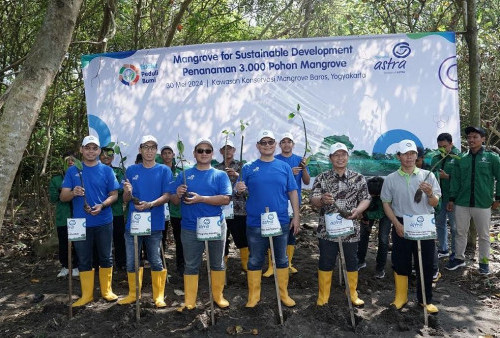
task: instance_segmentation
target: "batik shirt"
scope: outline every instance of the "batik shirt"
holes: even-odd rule
[[[313,193],[312,197],[320,197],[325,193],[331,193],[337,206],[345,211],[349,211],[357,207],[362,200],[371,200],[365,178],[360,174],[348,169],[345,171],[344,175],[340,176],[332,169],[319,174],[315,179],[313,187]],[[325,205],[321,207],[318,227],[317,232],[317,236],[322,239],[335,240],[327,237],[325,222],[325,214],[340,212],[337,208],[332,205]],[[355,242],[359,241],[360,235],[360,225],[359,220],[353,220],[355,233],[343,238],[343,242]]]

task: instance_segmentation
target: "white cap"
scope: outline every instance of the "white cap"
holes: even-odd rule
[[[398,145],[398,153],[403,154],[404,154],[410,151],[414,151],[414,152],[418,153],[418,151],[415,142],[411,140],[407,139],[400,141]]]
[[[99,139],[96,136],[90,135],[84,138],[82,142],[82,146],[85,146],[90,143],[94,143],[95,144],[99,147],[100,147]]]
[[[275,137],[272,131],[266,130],[261,130],[258,135],[257,142],[261,141],[263,138],[267,137],[272,139],[275,140]]]
[[[226,143],[226,141],[221,145],[220,149],[224,148],[226,145],[231,147],[234,148],[235,148],[234,143],[232,141],[228,139]]]
[[[340,150],[343,150],[347,152],[348,154],[348,150],[345,144],[341,143],[334,143],[330,148],[329,155],[333,155],[336,152]]]
[[[141,141],[141,145],[147,142],[153,142],[157,145],[158,145],[158,141],[157,140],[154,136],[150,135],[146,135],[142,137]]]
[[[210,139],[206,138],[201,138],[197,139],[197,140],[195,144],[195,149],[198,145],[202,144],[206,144],[210,145],[210,146],[213,150],[213,145]]]
[[[290,139],[293,143],[294,141],[292,134],[289,132],[287,132],[283,134],[281,138],[280,142],[286,138]]]

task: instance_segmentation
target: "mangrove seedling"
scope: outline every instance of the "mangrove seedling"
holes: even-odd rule
[[[127,159],[127,157],[122,155],[121,149],[118,143],[112,142],[111,142],[104,148],[108,148],[113,149],[114,154],[118,154],[120,158],[119,162],[119,166],[123,173],[125,181],[128,181],[126,174],[126,170],[124,164]],[[131,199],[135,205],[139,204],[140,202],[139,198],[135,197],[132,194]],[[111,150],[108,155],[112,155]],[[127,145],[126,144],[122,142],[123,145]]]
[[[185,173],[184,162],[186,162],[186,160],[184,156],[184,152],[185,148],[183,143],[178,133],[178,138],[176,146],[178,151],[178,155],[177,157],[179,160],[181,164],[181,168],[183,177],[183,183],[187,188],[187,182]],[[187,191],[182,197],[181,199],[184,199],[187,195]]]
[[[423,182],[426,182],[430,174],[434,172],[435,168],[443,161],[448,157],[449,157],[460,160],[460,157],[450,152],[446,152],[446,148],[445,147],[441,147],[437,149],[439,151],[442,158],[432,166],[428,173],[425,177]],[[421,202],[423,194],[423,191],[419,188],[418,188],[414,196],[414,202],[419,203]]]
[[[292,119],[296,116],[298,115],[301,119],[303,125],[305,140],[305,146],[304,153],[302,158],[305,158],[307,153],[311,151],[309,144],[307,135],[307,131],[304,119],[300,111],[301,107],[300,104],[297,104],[296,111],[294,112],[290,112],[288,115],[288,119]],[[309,160],[308,158],[306,161],[306,165],[308,164]]]
[[[82,162],[79,160],[75,158],[74,160],[74,164],[77,169],[77,170],[82,188],[85,190],[85,187],[83,178],[82,174],[83,168]],[[92,209],[88,203],[86,197],[85,193],[83,196],[84,200],[84,210],[86,213],[90,213]]]

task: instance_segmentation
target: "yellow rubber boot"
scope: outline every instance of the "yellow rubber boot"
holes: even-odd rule
[[[119,298],[118,297],[117,295],[112,292],[112,273],[113,267],[105,268],[100,267],[99,270],[99,280],[100,284],[101,294],[104,299],[108,301],[114,301]]]
[[[219,271],[211,270],[211,286],[212,290],[213,298],[216,304],[221,308],[225,308],[229,306],[229,302],[224,298],[223,293],[225,278],[226,271],[222,270],[223,271]]]
[[[295,301],[289,297],[287,288],[288,286],[289,274],[288,267],[286,268],[282,268],[276,269],[279,288],[280,294],[280,298],[283,304],[288,307],[292,307],[296,305]]]
[[[266,272],[262,274],[262,276],[267,277],[273,276],[274,273],[273,270],[272,258],[270,250],[268,250],[268,268]]]
[[[164,300],[165,282],[166,282],[167,270],[163,269],[162,271],[151,271],[152,286],[153,294],[153,299],[157,308],[167,307]]]
[[[429,314],[433,314],[438,313],[439,310],[438,309],[435,305],[432,304],[428,304],[426,305],[427,311]],[[423,308],[423,304],[419,304],[422,306]]]
[[[358,294],[356,290],[357,289],[358,279],[358,271],[349,272],[348,270],[347,275],[349,286],[350,291],[351,301],[354,306],[359,307],[364,305],[364,301],[358,298]]]
[[[396,309],[401,309],[408,301],[408,276],[398,275],[398,274],[394,272],[395,288],[395,298],[391,305],[395,305]]]
[[[182,312],[184,309],[193,310],[196,306],[196,302],[198,286],[198,275],[184,275],[184,293],[185,293],[184,297],[185,301],[184,300],[184,305],[177,309],[178,312]]]
[[[126,297],[116,302],[120,305],[133,304],[136,300],[136,273],[134,272],[129,272],[127,273],[128,279],[129,293]],[[139,299],[141,298],[141,294],[143,275],[143,267],[139,267]]]
[[[255,307],[260,300],[261,288],[261,284],[262,270],[247,270],[248,292],[248,301],[245,306],[246,307],[251,308]]]
[[[76,307],[83,306],[92,301],[93,301],[94,282],[94,278],[95,272],[93,268],[91,271],[80,271],[80,281],[81,285],[82,295],[76,302],[72,304],[72,307]]]
[[[327,305],[330,295],[331,286],[333,271],[326,271],[318,270],[318,288],[319,286],[317,304],[319,306]]]
[[[249,251],[248,247],[245,247],[240,249],[240,253],[241,265],[243,271],[248,271],[247,268],[249,256]]]
[[[294,245],[287,245],[287,250],[286,250],[288,258],[289,266],[290,273],[294,274],[298,272],[298,270],[294,267],[292,265],[292,259],[294,255],[295,247]]]

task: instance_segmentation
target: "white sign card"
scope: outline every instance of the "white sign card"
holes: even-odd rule
[[[345,219],[338,213],[330,213],[325,215],[325,222],[327,237],[332,238],[336,238],[340,237],[347,236],[354,233],[354,225],[352,220]]]
[[[196,231],[197,239],[201,241],[221,240],[222,236],[222,231],[221,227],[224,220],[224,215],[222,214],[221,216],[203,217],[197,217],[197,227]]]
[[[268,212],[266,213],[262,213],[261,216],[261,236],[264,237],[269,237],[281,235],[283,232],[276,212]]]
[[[151,212],[133,212],[131,217],[130,228],[130,234],[140,236],[151,235]]]
[[[425,214],[421,215],[403,215],[404,233],[404,238],[411,240],[421,240],[436,239],[436,230],[435,219],[434,214]]]
[[[229,201],[231,202],[227,205],[223,205],[222,208],[222,209],[225,219],[234,219],[234,205],[233,201]]]
[[[84,241],[86,238],[86,219],[84,218],[68,218],[67,220],[68,236],[68,240],[71,241]]]

